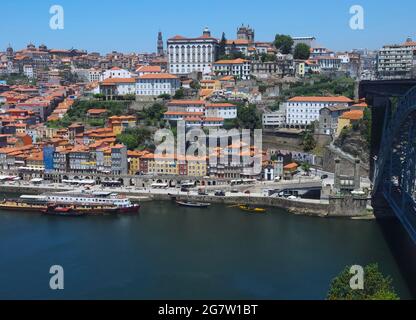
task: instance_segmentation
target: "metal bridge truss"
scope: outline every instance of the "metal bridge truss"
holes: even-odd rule
[[[386,110],[384,127],[379,155],[375,163],[375,175],[373,192],[375,196],[383,195],[415,243],[416,243],[416,199],[415,195],[416,175],[416,86],[398,101],[396,110]]]

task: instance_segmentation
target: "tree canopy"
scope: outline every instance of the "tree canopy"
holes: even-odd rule
[[[310,47],[307,45],[303,43],[299,43],[295,46],[294,53],[294,59],[298,59],[305,60],[309,59],[310,55]]]
[[[251,104],[247,106],[243,106],[239,107],[238,111],[237,122],[238,127],[246,129],[254,130],[255,129],[261,128],[262,125],[261,116],[258,111],[255,105]]]
[[[146,129],[142,128],[130,128],[128,129],[127,129],[122,133],[117,136],[117,142],[124,144],[130,150],[134,150],[140,148],[146,148],[150,146],[151,145],[150,141],[152,136],[150,131]]]
[[[174,96],[172,97],[175,99],[183,99],[185,95],[183,88],[181,88],[176,91]]]
[[[224,32],[223,31],[222,36],[219,46],[218,52],[218,56],[221,60],[226,54],[226,46],[227,40]]]
[[[327,298],[329,300],[400,300],[392,285],[392,278],[385,276],[380,272],[377,264],[370,264],[364,268],[364,290],[355,290],[351,288],[350,283],[351,279],[353,276],[350,272],[351,267],[348,267],[337,276],[331,283]]]
[[[281,51],[281,53],[286,54],[288,54],[292,52],[292,48],[294,44],[294,42],[290,35],[277,34],[279,35],[276,35],[274,43],[275,47]]]

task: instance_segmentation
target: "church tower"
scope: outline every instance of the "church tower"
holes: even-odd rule
[[[158,56],[164,56],[164,48],[162,32],[159,32],[158,35],[157,48],[157,52]]]

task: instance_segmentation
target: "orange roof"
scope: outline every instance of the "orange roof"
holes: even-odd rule
[[[246,59],[237,58],[239,59],[229,60],[220,60],[215,62],[214,64],[240,64],[245,63],[250,61],[248,60],[244,60]]]
[[[350,99],[344,96],[321,96],[323,97],[315,96],[306,97],[302,96],[297,96],[299,97],[294,97],[290,99],[289,98],[289,102],[330,102],[347,103],[351,103],[354,102]]]
[[[160,73],[158,74],[145,74],[139,77],[138,79],[180,79],[176,76],[168,73]]]
[[[205,97],[210,95],[213,94],[214,90],[210,89],[201,89],[200,92],[200,96],[201,96]]]
[[[356,104],[352,105],[352,107],[358,107],[367,108],[368,106],[368,104],[364,102],[363,102]]]
[[[108,78],[101,82],[102,85],[114,85],[122,83],[135,83],[136,81],[136,79],[132,78]]]
[[[141,157],[148,154],[150,153],[147,151],[132,151],[128,150],[127,153],[129,157]]]
[[[220,122],[224,121],[224,118],[214,117],[206,117],[204,120],[208,122],[212,121],[216,122]]]
[[[29,161],[43,161],[43,152],[37,152],[39,153],[34,153],[30,154],[28,158],[26,159]]]
[[[206,107],[209,108],[221,108],[236,107],[236,105],[229,103],[213,103],[211,104],[207,104]]]
[[[300,166],[296,163],[291,163],[287,165],[285,167],[284,165],[284,170],[291,170],[296,169]]]
[[[107,110],[105,109],[89,109],[87,112],[90,114],[99,114],[107,112]]]
[[[143,66],[139,67],[136,71],[137,72],[154,72],[161,73],[162,71],[161,67],[159,66]]]
[[[173,100],[169,102],[168,105],[205,105],[205,101],[201,100]]]
[[[248,45],[250,43],[249,40],[243,39],[237,39],[235,40],[228,40],[225,42],[229,45],[232,45],[233,43],[237,45]]]
[[[363,110],[351,110],[353,111],[349,111],[342,114],[341,119],[354,120],[359,120],[363,118],[364,114]]]
[[[221,78],[220,77],[220,81],[233,81],[236,79],[232,76],[225,76]]]

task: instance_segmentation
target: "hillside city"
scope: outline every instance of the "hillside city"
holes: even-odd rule
[[[155,53],[122,53],[115,51],[103,55],[78,49],[52,49],[43,44],[36,46],[30,42],[23,50],[10,47],[0,54],[0,180],[50,181],[61,182],[65,180],[77,184],[92,180],[109,185],[126,184],[120,177],[148,177],[153,182],[163,184],[167,175],[197,180],[199,185],[242,179],[261,181],[291,181],[300,174],[307,176],[314,172],[325,179],[334,171],[334,159],[343,156],[361,164],[361,176],[367,177],[371,119],[370,109],[365,100],[358,99],[358,83],[363,80],[412,78],[416,73],[416,43],[409,38],[399,44],[387,45],[378,50],[357,49],[346,52],[335,52],[321,45],[316,37],[279,35],[274,39],[257,39],[253,27],[241,25],[234,36],[214,35],[206,27],[200,36],[170,35],[166,42],[161,31],[157,36]],[[243,175],[243,164],[228,162],[212,165],[207,157],[184,157],[174,154],[166,158],[156,154],[153,136],[158,129],[168,128],[176,135],[179,121],[183,121],[187,129],[200,128],[207,132],[211,129],[263,129],[263,150],[251,146],[249,155],[262,154],[262,172],[252,176]],[[212,156],[220,158],[244,153],[242,143],[231,143],[225,148],[217,148]],[[135,186],[132,178],[128,185]]]

